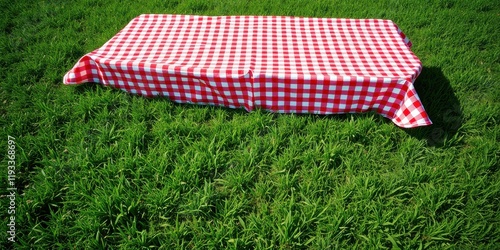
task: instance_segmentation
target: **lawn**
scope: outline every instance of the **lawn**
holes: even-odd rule
[[[0,248],[37,249],[438,249],[500,249],[500,2],[495,0],[319,1],[214,1],[109,0],[39,1],[0,1],[0,144]],[[177,104],[165,99],[148,99],[94,84],[64,86],[61,78],[81,56],[101,46],[133,18],[144,13],[164,13],[218,15],[277,15],[319,17],[380,18],[393,20],[413,42],[412,50],[422,61],[424,69],[414,85],[434,125],[415,129],[402,129],[375,113],[321,116],[315,115],[274,114],[261,109],[251,113],[219,107]]]

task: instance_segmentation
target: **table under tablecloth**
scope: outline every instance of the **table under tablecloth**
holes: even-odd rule
[[[135,18],[123,29],[100,48],[83,56],[64,77],[64,84],[78,84],[88,82],[98,83],[148,97],[162,96],[176,102],[217,105],[233,108],[244,108],[249,111],[260,108],[274,112],[292,113],[335,114],[374,111],[391,120],[397,125],[403,127],[415,127],[432,124],[412,84],[422,70],[421,63],[411,50],[411,43],[392,21],[379,19],[349,19],[266,16],[208,16],[153,14],[144,14]]]

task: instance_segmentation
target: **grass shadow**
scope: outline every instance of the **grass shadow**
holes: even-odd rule
[[[410,135],[420,139],[426,139],[429,146],[443,147],[451,138],[454,138],[463,123],[463,115],[459,100],[455,95],[449,81],[443,73],[440,67],[423,67],[422,71],[415,83],[415,88],[422,102],[425,109],[434,124],[430,126],[404,130]]]
[[[91,83],[87,83],[79,84],[74,86],[75,93],[79,94],[83,94],[87,92],[93,92],[97,91],[98,88],[103,88],[102,84],[98,83],[93,83],[93,82]]]

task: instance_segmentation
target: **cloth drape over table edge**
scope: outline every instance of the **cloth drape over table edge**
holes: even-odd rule
[[[334,75],[327,72],[318,74],[262,70],[256,73],[255,68],[258,60],[254,59],[240,67],[215,68],[211,67],[191,67],[177,63],[159,62],[152,60],[145,60],[143,55],[139,59],[130,57],[133,48],[142,51],[137,45],[128,50],[126,40],[138,33],[144,37],[149,35],[136,28],[155,24],[155,19],[161,19],[165,25],[169,25],[168,18],[173,22],[186,18],[193,23],[200,20],[227,18],[238,21],[241,17],[248,26],[248,16],[212,17],[177,15],[141,15],[133,20],[122,30],[102,47],[82,57],[64,77],[64,84],[80,84],[86,82],[94,82],[148,97],[163,96],[177,102],[218,105],[234,108],[244,107],[248,112],[257,107],[275,112],[288,113],[302,113],[331,114],[361,112],[373,110],[394,122],[398,126],[408,128],[432,124],[423,107],[413,85],[422,68],[419,59],[410,51],[411,43],[396,25],[389,20],[342,19],[342,22],[360,23],[364,20],[373,23],[384,22],[381,26],[395,29],[408,51],[404,51],[414,66],[409,69],[410,74],[384,77],[360,75]],[[298,24],[304,27],[302,20],[307,18],[283,17],[252,17],[257,19],[267,18],[273,22],[282,19],[302,19]],[[170,46],[180,53],[187,53],[179,47]],[[143,38],[142,45],[147,46],[148,38]],[[393,51],[388,52],[396,58],[401,57]],[[320,22],[324,22],[325,18],[312,18]],[[153,44],[164,38],[158,38],[151,40]],[[397,51],[401,50],[401,45],[396,42]],[[271,31],[276,26],[269,25]],[[378,63],[377,59],[368,59]],[[132,44],[141,39],[135,39]],[[329,21],[338,19],[325,19]]]

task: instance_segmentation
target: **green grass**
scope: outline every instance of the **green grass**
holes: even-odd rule
[[[385,249],[498,249],[500,245],[500,31],[500,3],[494,0],[358,1],[139,1],[25,1],[0,1],[0,86],[0,167],[1,206],[0,249],[10,248],[6,225],[9,221],[7,190],[7,135],[16,137],[16,248],[21,249],[101,249],[110,248],[133,249]],[[133,18],[141,13],[168,13],[218,15],[279,15],[392,19],[414,43],[413,50],[425,67],[415,87],[435,125],[426,128],[402,129],[374,113],[325,116],[274,114],[259,110],[251,113],[217,107],[175,104],[165,99],[147,99],[97,85],[63,86],[62,77],[82,55],[101,46]]]

